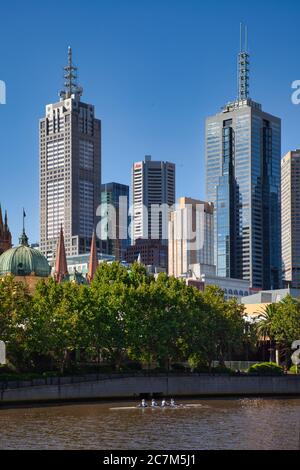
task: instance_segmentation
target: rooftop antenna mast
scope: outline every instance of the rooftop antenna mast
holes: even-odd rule
[[[248,41],[248,32],[247,27],[241,23],[240,26],[240,51],[238,57],[238,98],[237,96],[238,101],[245,100],[249,99],[249,64]]]
[[[73,64],[72,55],[72,49],[69,45],[68,50],[68,65],[64,67],[64,78],[65,80],[64,85],[65,89],[60,92],[60,96],[64,99],[69,98],[73,95],[77,95],[79,97],[81,96],[83,91],[81,87],[78,86],[77,81],[77,67]]]

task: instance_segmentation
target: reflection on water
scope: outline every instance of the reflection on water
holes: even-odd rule
[[[10,409],[0,409],[0,449],[148,449],[153,450],[176,449],[299,449],[300,417],[300,399],[252,399],[232,399],[188,400],[189,403],[197,403],[204,406],[181,409],[148,409],[144,410],[138,409],[110,410],[111,407],[133,406],[132,402],[81,404]]]

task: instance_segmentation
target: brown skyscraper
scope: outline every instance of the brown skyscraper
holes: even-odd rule
[[[5,210],[5,214],[4,223],[3,220],[1,205],[0,206],[0,255],[12,247],[12,238],[11,233],[8,226],[7,216],[7,212]]]
[[[90,252],[90,248],[93,230],[96,223],[96,211],[100,201],[101,167],[101,122],[95,118],[94,106],[81,101],[82,89],[76,82],[76,73],[77,69],[72,62],[72,51],[69,47],[68,56],[68,64],[65,68],[65,88],[60,94],[60,101],[46,106],[45,117],[40,120],[40,249],[48,260],[53,260],[61,223],[64,231],[66,255],[73,256]]]

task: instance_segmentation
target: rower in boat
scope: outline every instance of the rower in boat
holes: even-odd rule
[[[155,399],[153,398],[151,403],[151,407],[158,407],[159,406]]]
[[[142,399],[141,404],[137,406],[140,406],[138,407],[144,408],[148,407],[147,403],[145,399]]]
[[[174,398],[171,398],[170,402],[170,406],[172,407],[176,407],[177,405],[175,402]]]
[[[167,402],[164,398],[161,403],[161,407],[165,407],[169,406],[169,402],[168,404]]]

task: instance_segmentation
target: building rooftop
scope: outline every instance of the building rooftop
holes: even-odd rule
[[[28,276],[33,275],[39,277],[47,277],[50,275],[51,269],[46,258],[44,256],[39,250],[32,248],[28,245],[28,239],[24,230],[20,239],[20,245],[4,252],[0,257],[0,275],[11,274],[15,276]]]
[[[287,289],[269,290],[261,291],[251,295],[242,298],[242,303],[249,304],[257,304],[274,303],[279,302],[284,299],[288,294],[295,298],[300,297],[300,289],[286,288]]]

